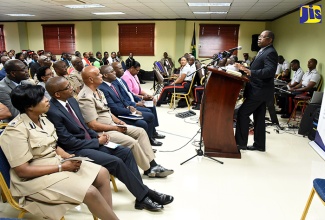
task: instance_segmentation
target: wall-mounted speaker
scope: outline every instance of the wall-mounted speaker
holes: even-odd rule
[[[259,51],[260,49],[260,48],[257,43],[259,34],[253,34],[252,37],[251,51]]]

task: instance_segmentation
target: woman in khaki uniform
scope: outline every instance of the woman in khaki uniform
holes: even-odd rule
[[[18,109],[21,114],[11,121],[3,133],[0,139],[0,145],[4,152],[12,168],[10,171],[11,179],[11,189],[12,195],[19,198],[19,205],[31,213],[52,219],[60,219],[68,209],[72,208],[84,202],[92,213],[101,219],[118,219],[112,210],[112,202],[108,171],[98,165],[85,161],[80,161],[72,160],[61,163],[62,158],[68,158],[72,156],[56,145],[57,137],[53,124],[42,114],[48,111],[50,106],[48,100],[44,95],[44,90],[43,86],[23,85],[15,88],[12,92],[11,97],[14,107]],[[107,141],[107,136],[101,136],[101,141]]]

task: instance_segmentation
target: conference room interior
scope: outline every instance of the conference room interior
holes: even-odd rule
[[[168,104],[157,108],[160,126],[156,130],[166,136],[161,147],[154,147],[157,151],[156,156],[163,165],[174,170],[175,174],[163,179],[153,179],[143,176],[143,182],[151,188],[174,196],[176,200],[170,205],[166,206],[162,212],[139,211],[134,209],[134,198],[123,184],[117,180],[118,192],[113,192],[113,209],[120,219],[213,219],[239,219],[292,220],[300,218],[312,187],[312,181],[316,178],[325,178],[324,169],[325,165],[324,161],[310,145],[308,138],[298,134],[298,129],[279,130],[277,126],[266,126],[266,152],[248,151],[241,151],[241,159],[215,157],[224,163],[223,165],[206,157],[196,157],[182,165],[179,164],[195,155],[200,143],[200,135],[199,110],[193,110],[197,115],[184,119],[174,116],[178,113],[187,111],[187,108],[169,108]],[[152,70],[152,62],[162,59],[162,54],[166,51],[177,66],[177,59],[186,52],[191,52],[191,43],[194,25],[198,33],[201,24],[239,24],[238,45],[242,45],[242,50],[237,52],[239,59],[243,60],[243,53],[249,53],[250,58],[256,55],[256,51],[251,51],[252,35],[257,34],[266,29],[274,31],[275,36],[274,47],[289,62],[294,59],[299,59],[303,71],[307,70],[307,62],[311,57],[318,60],[317,70],[324,80],[323,70],[325,45],[320,42],[325,33],[324,24],[299,24],[299,10],[276,19],[267,21],[223,20],[151,20],[150,23],[155,23],[155,54],[151,56],[134,56],[141,64],[141,69]],[[3,25],[7,50],[14,48],[17,52],[27,48],[34,50],[43,49],[42,24],[74,24],[76,35],[76,49],[82,52],[87,51],[110,51],[118,51],[118,23],[148,23],[148,20],[112,20],[80,21],[76,20],[64,21],[0,21],[0,25]],[[306,219],[325,219],[325,208],[319,199],[315,196]],[[65,219],[92,219],[92,215],[84,204],[66,212]],[[0,201],[0,218],[17,218],[18,212],[9,205]],[[147,84],[141,84],[142,89],[153,94],[153,81],[145,80]],[[27,213],[23,219],[43,219]],[[287,127],[287,119],[278,118],[281,126]],[[249,144],[253,144],[253,135],[249,135]],[[197,32],[197,51],[199,51],[199,36]],[[325,0],[316,3],[324,6]],[[206,59],[198,54],[198,59]],[[126,54],[123,59],[127,58]]]

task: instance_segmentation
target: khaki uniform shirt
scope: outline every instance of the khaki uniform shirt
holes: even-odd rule
[[[71,85],[73,89],[73,96],[75,99],[78,95],[78,93],[79,93],[82,86],[82,85],[74,74],[73,76],[70,75],[65,75],[64,77],[68,80]]]
[[[107,102],[103,92],[97,89],[100,98],[96,98],[96,97],[92,90],[86,85],[85,84],[83,88],[79,93],[77,100],[78,99],[79,104],[81,111],[86,123],[96,120],[100,123],[105,124],[112,125],[116,125],[114,124],[110,110],[111,109],[107,106]]]
[[[10,171],[10,180],[11,178],[10,190],[13,196],[18,197],[20,206],[35,215],[40,215],[52,219],[60,219],[65,213],[69,209],[74,207],[82,202],[87,191],[99,172],[100,166],[89,162],[84,161],[79,171],[75,173],[66,171],[53,173],[30,179],[20,178],[12,168]],[[19,115],[10,122],[0,137],[0,145],[11,167],[14,168],[23,164],[27,163],[38,166],[49,165],[56,165],[60,164],[61,158],[56,152],[56,142],[58,138],[53,124],[44,116],[39,117],[42,128],[38,127],[26,114]]]

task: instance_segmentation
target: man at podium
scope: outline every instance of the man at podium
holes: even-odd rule
[[[273,46],[274,36],[273,32],[266,30],[258,36],[258,46],[261,48],[257,54],[249,69],[240,64],[236,64],[238,68],[244,72],[250,80],[246,85],[244,93],[245,100],[238,111],[236,129],[235,135],[236,143],[239,149],[248,150],[256,150],[264,152],[265,150],[265,123],[266,103],[273,99],[274,91],[274,76],[277,68],[278,58],[278,54]],[[254,125],[254,144],[251,146],[247,146],[250,120],[249,117],[253,113]]]

